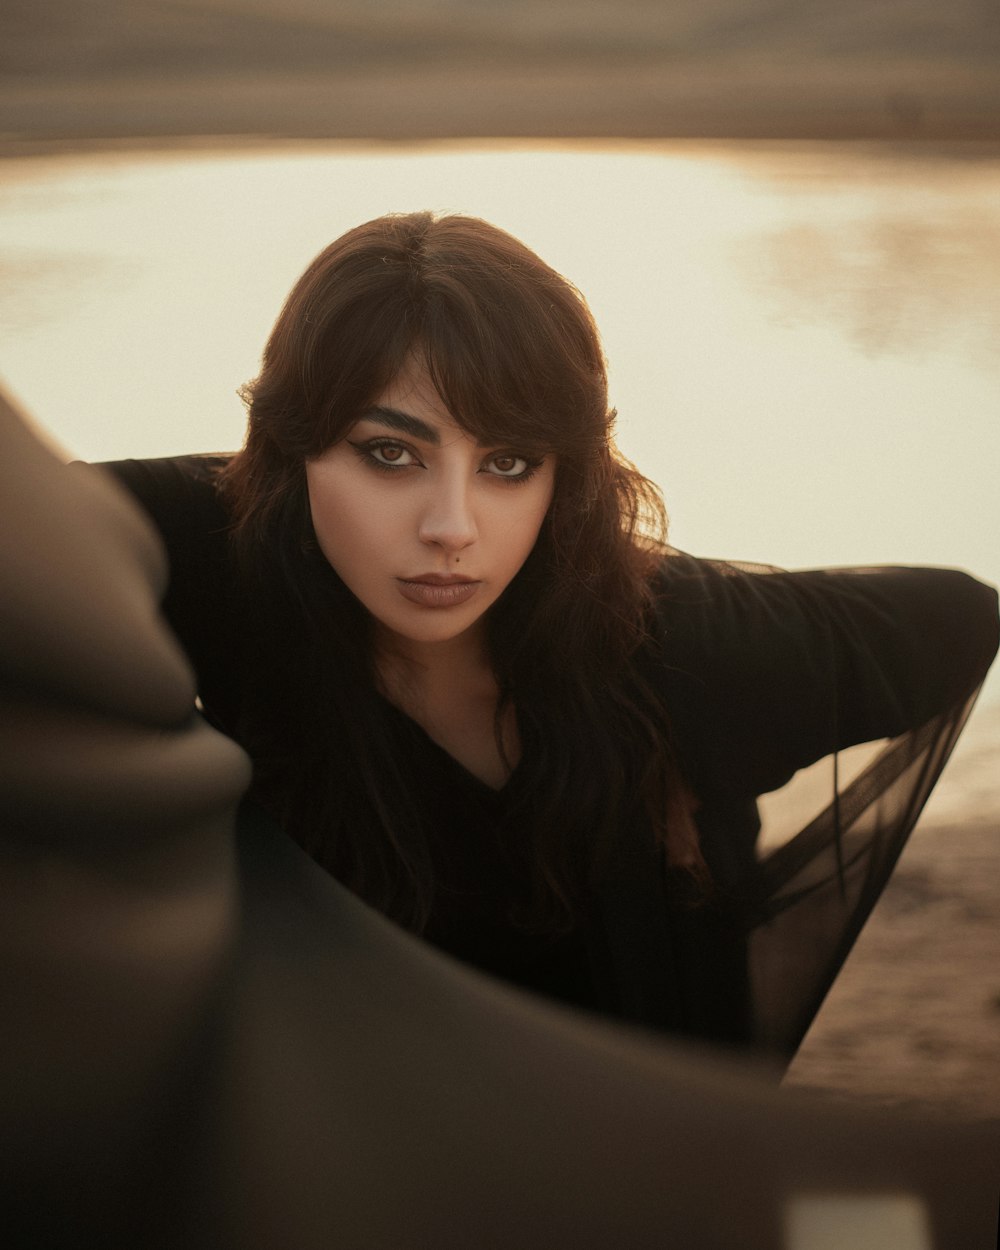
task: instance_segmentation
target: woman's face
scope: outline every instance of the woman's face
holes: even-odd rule
[[[325,557],[351,591],[389,635],[407,643],[436,644],[470,636],[522,566],[535,543],[553,494],[555,464],[552,456],[532,460],[515,445],[481,445],[453,421],[421,361],[414,357],[339,442],[305,465],[313,527]]]

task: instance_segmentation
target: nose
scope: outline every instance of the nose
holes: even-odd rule
[[[449,482],[438,482],[430,494],[421,516],[419,526],[419,538],[425,544],[439,547],[449,554],[463,549],[475,542],[479,535],[469,496],[469,484],[457,476]]]

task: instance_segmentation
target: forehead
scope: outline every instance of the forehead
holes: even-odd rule
[[[471,439],[472,435],[455,420],[435,386],[424,363],[420,360],[411,358],[404,367],[357,419],[376,423],[437,445],[458,438]]]
[[[471,379],[459,373],[460,394],[451,396],[454,407],[450,407],[435,384],[431,372],[419,350],[414,350],[405,360],[401,368],[379,394],[373,397],[366,412],[359,412],[355,420],[374,420],[383,425],[434,444],[442,444],[464,441],[482,449],[511,445],[543,455],[554,453],[558,448],[552,438],[553,432],[534,411],[523,411],[504,394],[502,386],[492,386],[478,376]]]
[[[437,390],[424,363],[411,357],[400,372],[394,377],[381,393],[374,398],[373,407],[381,407],[411,412],[438,425],[458,426],[443,399]]]

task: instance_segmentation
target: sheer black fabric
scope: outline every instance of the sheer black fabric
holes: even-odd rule
[[[765,1047],[787,1055],[796,1050],[883,890],[966,721],[979,690],[926,723],[887,742],[850,785],[840,788],[836,756],[819,764],[832,772],[829,802],[787,841],[760,853],[756,887],[759,915],[750,933],[749,956],[755,1039]]]
[[[903,691],[881,692],[863,716],[845,706],[845,684],[830,681],[828,722],[840,748],[819,759],[762,798],[763,821],[755,844],[754,864],[741,863],[738,893],[746,906],[752,1038],[763,1049],[788,1058],[797,1049],[884,888],[971,712],[995,646],[995,628],[988,610],[981,616],[984,640],[957,663],[936,698],[944,709],[924,719],[917,706],[905,707]],[[884,658],[877,655],[871,638],[859,629],[852,641],[858,668],[851,676],[854,690],[883,676]],[[716,562],[727,576],[760,579],[788,576],[770,565]],[[915,721],[913,727],[877,742],[869,742],[871,728],[903,725]],[[944,673],[949,662],[935,659],[932,647],[945,638],[938,636],[922,661]],[[833,575],[879,576],[879,569],[831,570]],[[915,687],[928,676],[917,667],[910,673],[916,705],[921,701]],[[831,609],[828,602],[816,602],[817,619]],[[896,659],[902,660],[907,641],[901,634]],[[924,628],[915,613],[910,629]],[[934,705],[924,701],[924,715]]]

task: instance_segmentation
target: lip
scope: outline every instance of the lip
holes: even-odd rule
[[[421,606],[432,608],[447,608],[465,603],[476,594],[481,583],[469,578],[434,574],[430,574],[411,579],[397,579],[400,592],[407,600]]]
[[[472,583],[476,580],[459,574],[447,574],[429,573],[410,578],[404,578],[398,579],[404,582],[434,585],[451,585]]]

